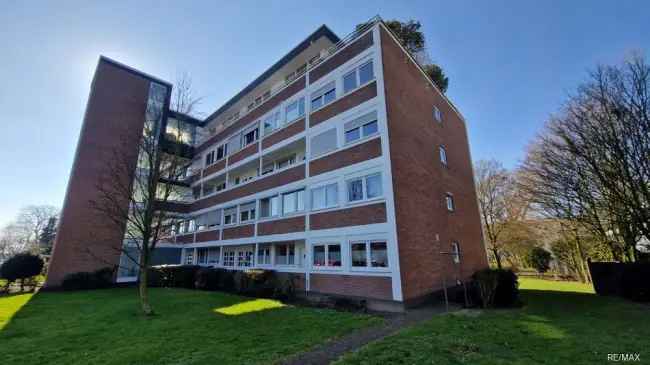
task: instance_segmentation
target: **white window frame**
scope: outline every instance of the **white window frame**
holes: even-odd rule
[[[353,240],[349,242],[349,248],[350,270],[353,271],[366,271],[385,272],[390,271],[391,264],[390,261],[388,247],[388,241],[381,239],[372,239],[368,240]],[[372,253],[371,249],[372,243],[383,243],[386,245],[386,249],[387,267],[376,267],[372,266]],[[356,244],[365,244],[366,266],[354,266],[353,262],[352,253],[352,246]]]
[[[212,165],[216,162],[215,159],[215,150],[213,150],[207,153],[206,154],[204,158],[204,166],[207,167]]]
[[[328,105],[337,100],[337,89],[336,80],[332,80],[324,84],[316,91],[310,95],[310,112],[313,112],[322,108]],[[330,102],[325,103],[325,95],[332,91],[334,89],[334,97]],[[314,109],[313,104],[314,100],[321,98],[321,104]]]
[[[281,199],[281,216],[289,216],[301,213],[305,211],[305,206],[306,190],[303,186],[303,188],[288,191],[280,194]],[[296,193],[295,202],[295,206],[296,210],[289,212],[285,212],[284,196],[289,194],[293,194]],[[303,204],[302,209],[300,209],[298,195],[297,193],[301,191],[303,192],[303,200],[302,198]]]
[[[305,102],[305,96],[301,95],[287,102],[284,106],[282,110],[284,116],[284,120],[283,125],[287,125],[305,116],[306,111],[305,110],[306,107]],[[296,104],[298,114],[297,118],[289,119],[288,112],[287,112],[289,107],[294,104]],[[300,113],[300,103],[301,99],[303,104],[303,114]]]
[[[381,172],[376,172],[369,174],[347,178],[345,181],[345,191],[347,204],[358,204],[356,203],[371,201],[384,198],[384,187],[383,180]],[[375,197],[368,198],[367,178],[378,176],[379,178],[381,190],[381,194]],[[349,189],[350,187],[350,183],[357,180],[362,180],[362,198],[357,200],[350,200],[350,193]]]
[[[273,264],[273,255],[272,251],[273,249],[273,245],[269,243],[259,243],[257,244],[256,253],[256,265],[262,267],[271,267]],[[265,250],[268,250],[268,253],[265,252],[262,256],[264,259],[268,259],[268,263],[263,263],[259,260],[260,256],[259,254],[263,246],[266,246]]]
[[[222,258],[222,265],[220,266],[227,267],[236,267],[237,251],[235,248],[228,248],[224,247],[223,249]]]
[[[238,213],[239,217],[239,223],[241,223],[254,222],[257,218],[257,202],[255,201],[251,201],[253,202],[243,203],[239,205]],[[245,220],[243,220],[241,215],[245,212],[248,212],[248,218]],[[244,210],[242,208],[247,205],[252,205],[252,208],[251,208]],[[251,212],[253,213],[253,217],[251,217]]]
[[[279,243],[272,246],[274,251],[272,265],[280,267],[298,267],[298,251],[296,243]],[[293,250],[293,263],[282,263],[278,263],[278,246],[287,246],[287,262],[289,261],[289,254],[291,251],[291,247]]]
[[[269,219],[278,217],[282,215],[282,204],[281,195],[279,194],[272,194],[274,195],[266,196],[264,197],[259,199],[259,219]],[[262,212],[261,201],[265,199],[269,199],[269,203],[273,197],[277,199],[277,214],[273,215],[272,212],[272,205],[269,206],[269,210],[270,215],[264,217],[262,216]]]
[[[222,217],[223,221],[223,226],[230,226],[237,225],[238,223],[238,219],[239,211],[238,206],[230,206],[232,207],[224,208],[223,211]],[[226,215],[227,217],[226,211],[230,210],[234,208],[234,214],[231,215],[234,216],[234,221],[229,222],[231,223],[226,223]]]
[[[309,196],[310,200],[310,210],[315,211],[327,209],[334,208],[339,206],[339,186],[338,182],[329,182],[331,183],[324,184],[311,188]],[[321,189],[323,190],[325,205],[322,207],[315,207],[314,200],[314,192]],[[327,188],[332,186],[336,187],[335,188],[335,192],[336,202],[332,205],[328,204],[327,193]]]
[[[312,244],[311,254],[310,261],[310,265],[313,270],[338,271],[343,270],[344,264],[344,260],[343,245],[338,242],[323,242],[321,243],[316,243]],[[339,246],[340,258],[340,266],[331,266],[329,263],[329,246]],[[325,262],[325,266],[318,266],[314,265],[315,252],[315,248],[319,246],[324,246],[325,248],[324,252]]]
[[[344,73],[341,80],[343,89],[343,95],[347,95],[364,86],[370,83],[376,79],[376,74],[374,68],[374,63],[372,58],[362,60],[359,64],[349,71]],[[361,83],[360,74],[360,69],[364,66],[369,65],[367,64],[372,64],[372,78],[364,83]],[[355,73],[355,78],[356,86],[349,90],[345,91],[345,78],[352,73]]]

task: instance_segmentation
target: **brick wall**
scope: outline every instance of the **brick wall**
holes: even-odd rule
[[[299,217],[294,217],[258,223],[258,230],[257,232],[258,236],[266,235],[281,234],[295,232],[305,232],[305,216],[297,216]]]
[[[127,139],[131,136],[141,136],[150,84],[148,79],[118,66],[107,60],[101,59],[97,67],[86,108],[84,119],[70,176],[46,283],[47,288],[59,286],[65,274],[82,271],[90,271],[109,266],[118,264],[124,231],[124,227],[117,227],[101,216],[88,203],[101,197],[96,188],[101,179],[108,178],[110,162],[115,160],[117,151],[122,158],[135,163],[138,152],[137,139],[132,143]],[[126,186],[131,182],[131,176],[117,176],[111,175],[111,179],[121,179]]]
[[[224,227],[222,235],[224,240],[231,239],[250,237],[254,235],[254,224],[250,224],[246,225],[227,228]]]
[[[373,204],[332,211],[312,214],[310,216],[310,229],[315,230],[350,226],[374,224],[386,222],[386,210],[385,203],[381,203]]]
[[[355,56],[372,46],[373,42],[373,32],[369,32],[355,41],[350,45],[338,52],[337,54],[323,62],[316,68],[309,73],[310,84],[315,82],[341,65]]]
[[[310,291],[326,294],[330,294],[359,297],[365,297],[386,300],[392,300],[392,279],[388,277],[364,276],[350,275],[328,274],[310,273]]]
[[[417,298],[440,288],[443,273],[451,282],[459,271],[461,277],[467,277],[476,270],[487,266],[486,254],[484,249],[465,124],[439,93],[428,82],[425,77],[384,29],[380,27],[383,66],[388,119],[389,140],[394,188],[397,230],[403,295],[406,300]],[[454,267],[450,257],[439,252],[449,252],[452,241],[458,241],[463,255],[460,267]],[[453,193],[456,211],[450,214],[446,209],[444,198],[447,191]],[[443,167],[439,159],[439,145],[446,147],[449,168]],[[433,105],[442,110],[443,122],[439,123],[433,120]]]
[[[262,148],[265,149],[285,140],[304,131],[305,129],[305,120],[306,119],[302,118],[289,125],[269,135],[264,137],[262,141]]]
[[[378,137],[367,142],[359,144],[317,159],[310,161],[310,176],[314,176],[371,159],[381,156],[381,141]]]
[[[341,98],[330,104],[321,108],[310,114],[310,126],[313,127],[341,113],[375,97],[376,97],[377,93],[376,81],[370,83]]]

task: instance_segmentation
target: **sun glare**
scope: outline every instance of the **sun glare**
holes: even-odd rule
[[[285,307],[285,305],[278,301],[267,299],[258,299],[254,300],[248,301],[225,307],[216,308],[212,311],[221,314],[234,316],[254,312],[278,308]]]

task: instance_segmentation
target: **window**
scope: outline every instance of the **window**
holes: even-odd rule
[[[387,244],[383,241],[367,241],[365,242],[355,242],[351,244],[351,253],[352,267],[357,268],[388,268]]]
[[[447,157],[445,148],[442,146],[440,146],[439,149],[440,160],[443,165],[446,166],[447,166]]]
[[[344,75],[343,80],[344,93],[347,93],[355,89],[359,86],[364,84],[374,79],[373,62],[369,61],[355,69]]]
[[[257,265],[271,265],[271,245],[269,244],[259,244],[258,246],[257,257]]]
[[[280,158],[277,162],[277,168],[280,169],[287,167],[291,165],[295,164],[296,160],[296,155],[294,154],[281,159]]]
[[[452,242],[451,247],[451,254],[453,262],[456,264],[460,263],[460,250],[458,242]]]
[[[335,183],[312,189],[311,192],[312,197],[311,206],[312,209],[320,209],[337,206],[338,202],[338,184]]]
[[[219,146],[216,150],[216,159],[217,161],[223,159],[227,154],[227,144],[226,144]]]
[[[223,258],[223,266],[234,266],[235,256],[235,251],[231,251],[224,251]]]
[[[258,133],[259,129],[256,127],[252,129],[247,131],[243,134],[243,146],[246,146],[251,144],[258,140]]]
[[[198,248],[197,251],[197,264],[202,265],[203,265],[207,264],[208,260],[208,249],[206,248]]]
[[[281,245],[276,245],[275,250],[276,265],[295,265],[295,244],[279,244]]]
[[[346,93],[357,88],[358,84],[357,83],[357,71],[356,69],[351,72],[345,75],[344,74],[343,81],[344,93]]]
[[[211,151],[205,155],[205,166],[208,166],[214,163],[214,159],[215,153],[214,151]]]
[[[374,174],[363,177],[352,179],[347,182],[348,196],[348,201],[351,202],[360,201],[366,199],[370,199],[379,197],[383,194],[381,178],[381,174]]]
[[[281,116],[280,109],[277,109],[269,114],[263,119],[263,123],[264,133],[265,135],[269,133],[279,127],[281,122]],[[304,105],[303,107],[303,114],[304,112]]]
[[[434,106],[433,109],[433,114],[434,120],[435,120],[440,123],[442,122],[442,114],[438,107]]]
[[[207,262],[207,263],[211,265],[215,265],[219,263],[220,253],[220,247],[212,247],[208,249]]]
[[[279,213],[279,196],[271,196],[273,197],[264,198],[260,200],[260,216],[263,218],[277,216]]]
[[[304,189],[300,190],[282,194],[283,214],[288,214],[304,210]]]
[[[244,250],[246,251],[238,251],[237,260],[237,266],[244,267],[248,267],[252,266],[253,252],[249,250]]]
[[[224,210],[224,225],[232,224],[236,224],[237,222],[237,209],[236,207],[232,207]]]
[[[341,267],[341,248],[340,244],[318,244],[313,246],[313,266],[323,268],[332,268]]]
[[[200,215],[196,217],[196,230],[203,230],[211,228],[220,225],[221,217],[221,210],[217,209],[218,210],[211,211]]]
[[[264,164],[262,168],[262,175],[264,175],[273,172],[275,167],[275,163],[273,162],[265,164]]]
[[[337,131],[335,127],[311,138],[311,153],[312,157],[315,157],[336,149],[337,147]]]
[[[313,111],[332,102],[336,97],[336,92],[335,83],[336,82],[332,81],[315,92],[311,94],[311,111]]]
[[[192,265],[194,262],[194,250],[193,248],[191,249],[185,249],[185,264],[188,265]]]
[[[447,210],[450,211],[454,211],[455,209],[455,207],[453,197],[450,193],[447,193],[446,196],[446,202]]]
[[[238,134],[236,135],[231,137],[228,141],[227,145],[227,149],[229,153],[233,153],[237,151],[241,148],[241,136],[242,135]]]
[[[305,112],[304,109],[304,97],[303,97],[287,105],[286,110],[286,119],[287,123],[297,119],[303,116]]]
[[[256,203],[254,202],[250,202],[252,203],[244,204],[240,205],[240,222],[244,222],[254,220],[256,216]]]
[[[345,133],[345,144],[349,143],[365,138],[369,137],[377,133],[378,131],[377,114],[375,110],[351,121],[346,123],[344,127]]]

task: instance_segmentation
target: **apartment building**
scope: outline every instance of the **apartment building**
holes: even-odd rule
[[[161,207],[177,217],[170,236],[160,243],[154,259],[156,263],[205,265],[240,270],[259,268],[294,273],[299,279],[299,289],[308,295],[331,295],[364,298],[371,303],[397,308],[417,303],[446,285],[454,285],[487,265],[480,224],[465,121],[453,104],[442,94],[379,18],[341,40],[324,25],[203,121],[168,110],[173,85],[102,57],[95,75],[56,240],[47,285],[56,287],[66,273],[120,264],[118,282],[137,280],[128,259],[119,253],[124,232],[94,229],[102,218],[91,215],[86,203],[96,192],[92,189],[107,157],[102,151],[118,145],[117,129],[140,134],[148,105],[154,100],[163,109],[164,142],[182,143],[188,161],[185,177],[178,182],[178,193]]]

